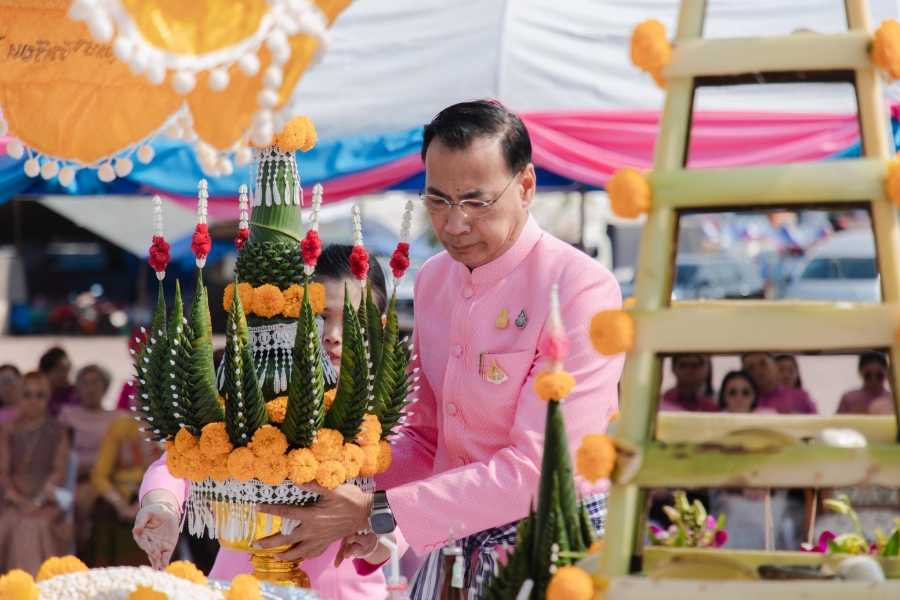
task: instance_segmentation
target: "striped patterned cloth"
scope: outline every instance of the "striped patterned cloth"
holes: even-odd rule
[[[517,521],[503,526],[482,531],[459,540],[463,549],[463,556],[466,567],[464,584],[467,590],[468,600],[476,600],[483,595],[484,588],[488,585],[497,567],[494,549],[505,544],[511,547],[516,543],[519,522]],[[441,569],[441,548],[430,553],[411,581],[409,596],[410,600],[437,600],[439,591],[438,587]],[[607,493],[601,493],[586,499],[585,506],[599,537],[603,537],[603,526],[607,511],[606,505]]]

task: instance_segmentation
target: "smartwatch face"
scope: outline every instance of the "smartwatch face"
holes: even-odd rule
[[[384,534],[392,532],[395,527],[395,523],[392,514],[388,512],[384,512],[380,513],[374,513],[370,515],[370,524],[373,532],[377,534]]]

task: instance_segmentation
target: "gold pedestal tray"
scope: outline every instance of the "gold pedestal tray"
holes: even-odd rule
[[[275,555],[289,550],[292,546],[287,545],[263,550],[253,548],[254,543],[262,539],[281,532],[281,517],[256,512],[253,505],[219,501],[210,501],[210,506],[215,513],[221,528],[218,534],[220,545],[231,550],[247,553],[251,555],[250,562],[254,567],[253,576],[260,580],[279,586],[310,588],[310,578],[300,567],[304,559],[288,560],[276,559]],[[229,535],[242,529],[246,530],[244,535]],[[229,522],[239,519],[241,528],[237,523]]]

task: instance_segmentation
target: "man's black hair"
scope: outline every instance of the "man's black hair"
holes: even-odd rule
[[[435,139],[440,140],[443,145],[452,150],[463,150],[469,147],[474,140],[483,137],[495,137],[499,139],[506,163],[511,174],[516,174],[531,162],[532,152],[531,141],[527,130],[521,119],[496,100],[482,99],[455,104],[446,108],[437,114],[430,123],[424,126],[424,135],[421,156],[424,162],[429,145]]]
[[[862,370],[864,366],[871,363],[875,363],[887,369],[888,365],[885,354],[879,352],[871,351],[861,354],[859,359],[858,370]]]
[[[44,353],[39,360],[39,370],[45,374],[54,369],[61,360],[68,357],[67,353],[60,347],[53,347]]]
[[[338,281],[346,279],[356,280],[350,268],[350,256],[354,246],[333,243],[326,246],[318,259],[315,272],[314,279],[321,280],[325,279]],[[367,279],[372,289],[373,301],[382,316],[387,313],[387,294],[384,273],[376,257],[370,252]]]

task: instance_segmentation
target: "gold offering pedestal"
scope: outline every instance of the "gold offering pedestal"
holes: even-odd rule
[[[214,512],[219,525],[218,538],[222,547],[252,555],[250,561],[254,567],[253,576],[260,580],[279,586],[310,588],[310,578],[300,567],[304,559],[284,560],[274,557],[288,550],[292,547],[288,545],[267,549],[254,549],[253,544],[262,539],[281,532],[281,517],[255,512],[253,504],[247,504],[223,501],[209,501],[210,506]]]

